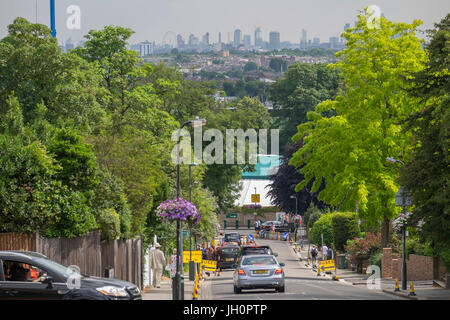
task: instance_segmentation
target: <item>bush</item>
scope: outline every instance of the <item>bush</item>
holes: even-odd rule
[[[98,218],[98,222],[101,232],[102,236],[102,240],[114,240],[119,239],[121,233],[120,228],[120,217],[114,209],[109,208],[103,210]]]
[[[321,234],[323,234],[323,244],[328,246],[332,244],[334,237],[332,221],[333,214],[330,213],[323,215],[315,222],[311,231],[311,238],[312,242],[318,245],[322,244]]]
[[[332,222],[334,238],[334,245],[336,250],[343,251],[347,240],[357,237],[359,233],[359,227],[356,215],[356,213],[348,212],[337,212],[332,214]]]
[[[348,240],[345,249],[349,256],[349,260],[351,264],[356,264],[358,272],[362,272],[362,267],[363,261],[371,258],[377,251],[381,251],[381,233],[375,234],[371,233],[367,233],[366,238],[356,238],[352,240]]]
[[[375,265],[379,267],[381,271],[382,254],[382,250],[377,250],[370,258],[370,263],[371,265]]]

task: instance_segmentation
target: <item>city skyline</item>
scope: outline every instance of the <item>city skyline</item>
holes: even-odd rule
[[[420,19],[425,23],[421,26],[422,30],[429,29],[442,18],[443,12],[450,11],[450,3],[442,0],[432,0],[427,2],[416,0],[411,1],[403,0],[392,1],[382,0],[376,2],[361,0],[342,0],[338,2],[330,0],[323,0],[313,3],[306,1],[281,0],[277,2],[266,0],[248,0],[244,1],[230,0],[225,3],[213,0],[175,0],[159,1],[155,0],[145,1],[138,0],[116,1],[98,0],[94,1],[82,0],[57,0],[56,5],[56,22],[57,36],[60,41],[70,38],[77,44],[92,29],[100,29],[107,25],[118,25],[130,28],[137,32],[130,38],[130,43],[149,41],[161,43],[164,36],[168,31],[182,35],[185,40],[192,33],[200,38],[209,31],[211,42],[218,42],[218,32],[222,32],[222,42],[227,41],[229,34],[233,38],[234,30],[240,29],[243,35],[250,35],[254,43],[254,34],[256,27],[261,27],[261,37],[268,42],[270,31],[280,32],[281,42],[299,43],[304,29],[308,30],[308,41],[318,37],[322,41],[338,36],[342,33],[344,25],[348,23],[353,26],[358,10],[372,4],[379,6],[387,18],[395,21],[410,22],[414,19]],[[16,16],[21,16],[33,22],[49,25],[49,0],[16,0],[0,3],[0,37],[7,35],[7,25],[11,24]],[[70,5],[78,5],[81,10],[81,28],[77,30],[69,30],[66,26],[66,21],[69,16],[66,11]]]

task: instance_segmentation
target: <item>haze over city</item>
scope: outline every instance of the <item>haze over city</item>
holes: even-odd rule
[[[263,39],[268,40],[270,31],[279,31],[282,41],[299,42],[302,28],[308,30],[308,38],[318,37],[324,40],[340,35],[346,22],[353,25],[358,11],[369,5],[378,5],[386,17],[395,21],[410,22],[414,19],[421,19],[424,23],[421,29],[430,29],[441,17],[443,12],[450,11],[450,2],[441,0],[422,1],[418,0],[398,0],[394,1],[382,0],[375,1],[347,0],[294,1],[290,0],[271,1],[265,0],[230,0],[226,1],[210,0],[173,0],[157,1],[129,0],[125,1],[113,0],[57,0],[56,5],[56,25],[57,35],[60,42],[70,37],[74,43],[78,43],[89,30],[102,28],[106,25],[118,25],[131,28],[136,32],[129,42],[154,41],[159,44],[168,31],[181,35],[186,39],[191,33],[199,37],[206,32],[210,33],[212,42],[218,42],[218,33],[222,32],[222,42],[233,41],[233,31],[240,28],[244,34],[253,34],[255,27],[261,27]],[[19,15],[31,21],[49,25],[49,0],[18,0],[12,1],[0,0],[0,37],[7,35],[7,27]],[[65,12],[70,5],[78,5],[81,10],[81,30],[70,30],[65,26],[69,14]]]

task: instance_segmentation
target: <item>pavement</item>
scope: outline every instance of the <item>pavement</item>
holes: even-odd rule
[[[172,280],[165,277],[162,277],[161,284],[160,288],[155,288],[151,286],[146,288],[142,290],[143,300],[172,300],[172,289],[171,284]],[[192,295],[194,287],[194,281],[191,281],[185,278],[184,283],[184,300],[192,300]]]
[[[407,283],[407,290],[394,291],[395,287],[395,279],[387,278],[381,278],[379,281],[380,287],[383,292],[407,299],[422,300],[450,300],[450,290],[435,285],[432,280],[413,281],[415,297],[410,295],[410,282]],[[343,283],[356,286],[368,286],[368,277],[371,275],[359,273],[350,269],[341,269],[337,268],[336,271],[330,274],[326,274],[323,276],[332,279],[336,275],[339,279],[337,280]],[[302,250],[299,243],[296,247],[293,242],[290,247],[293,249],[298,248],[298,250],[294,250],[300,260],[304,263],[306,267],[310,268],[312,272],[317,272],[317,267],[310,265],[307,266],[308,244],[304,245]],[[372,284],[369,280],[369,285]]]

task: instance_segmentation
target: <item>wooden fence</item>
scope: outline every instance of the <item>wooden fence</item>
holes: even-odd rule
[[[19,233],[0,233],[0,250],[18,250],[33,251],[41,253],[53,260],[66,266],[75,265],[79,267],[81,272],[93,276],[104,277],[104,270],[108,267],[114,268],[114,278],[128,281],[142,288],[142,262],[143,243],[142,238],[125,240],[101,241],[101,235],[99,231],[94,231],[82,237],[70,238],[48,238],[40,237],[38,233],[31,235]]]

